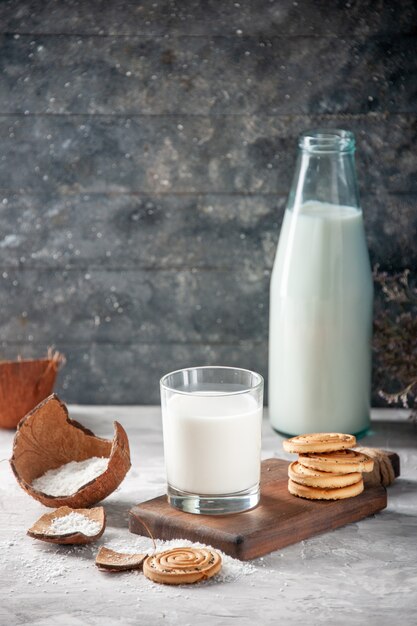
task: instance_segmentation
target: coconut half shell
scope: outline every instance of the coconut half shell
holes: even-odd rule
[[[124,429],[118,422],[114,422],[115,433],[112,441],[97,437],[90,431],[76,421],[69,418],[67,406],[53,393],[20,421],[14,440],[12,457],[9,462],[19,484],[28,494],[48,507],[68,506],[74,508],[89,507],[104,499],[120,485],[131,466],[128,438]],[[93,457],[105,457],[109,459],[107,469],[96,478],[80,488],[77,492],[69,496],[51,496],[34,489],[31,484],[34,479],[39,477],[49,470],[57,468],[71,461],[83,461]]]
[[[50,543],[61,544],[86,544],[94,541],[101,537],[105,529],[106,521],[106,515],[103,507],[99,507],[88,509],[73,509],[64,505],[52,512],[42,515],[27,532],[30,537]],[[64,517],[73,512],[81,514],[90,520],[100,523],[100,530],[94,535],[86,535],[82,532],[68,533],[58,535],[52,533],[52,523],[54,519]]]
[[[32,360],[0,361],[0,428],[15,428],[20,420],[41,401],[52,393],[58,371],[65,360],[64,356],[58,352],[53,353],[51,349],[45,359]]]

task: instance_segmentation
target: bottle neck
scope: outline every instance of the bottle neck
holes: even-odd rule
[[[354,141],[353,136],[349,131],[337,130],[335,131],[315,131],[303,134],[300,138],[297,162],[294,177],[287,204],[287,208],[297,210],[304,204],[308,202],[324,203],[336,206],[348,206],[360,209],[360,203],[356,175],[354,157]]]

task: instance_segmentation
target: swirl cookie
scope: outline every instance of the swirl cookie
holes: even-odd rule
[[[170,549],[147,557],[143,565],[143,571],[146,577],[158,583],[177,585],[194,583],[212,577],[220,571],[222,564],[221,557],[219,553],[212,549],[206,548],[191,548],[186,547]]]
[[[340,488],[352,485],[360,481],[362,477],[361,472],[354,472],[347,474],[336,474],[313,469],[304,466],[297,462],[294,462],[289,465],[288,471],[288,475],[291,480],[299,484],[311,487],[328,489],[331,488]]]
[[[345,449],[350,448],[356,445],[356,439],[353,435],[337,433],[314,433],[297,436],[283,441],[283,446],[285,451],[291,453],[306,453],[310,452],[317,453],[322,453],[342,450]]]
[[[364,487],[362,477],[358,482],[348,486],[340,488],[328,489],[317,488],[299,484],[290,479],[288,482],[288,489],[291,494],[300,497],[313,500],[336,500],[350,498],[358,495],[363,491]]]
[[[304,466],[322,471],[343,474],[348,474],[354,472],[370,472],[373,468],[374,461],[364,454],[353,450],[339,450],[341,451],[320,454],[306,453],[299,455],[298,462]]]

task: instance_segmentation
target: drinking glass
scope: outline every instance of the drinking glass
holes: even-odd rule
[[[241,512],[255,507],[259,501],[261,434],[263,403],[263,379],[261,375],[245,369],[207,366],[178,370],[165,375],[160,382],[163,425],[164,453],[167,478],[167,493],[169,504],[183,511],[198,514],[217,515]]]

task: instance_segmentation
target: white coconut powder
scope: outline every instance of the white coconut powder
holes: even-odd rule
[[[102,524],[98,521],[90,519],[84,515],[76,512],[72,512],[62,517],[58,517],[53,519],[47,534],[54,535],[61,535],[80,532],[87,536],[94,536],[98,534],[102,526]]]
[[[256,574],[260,570],[251,563],[241,561],[230,556],[215,548],[222,558],[222,568],[218,574],[198,585],[210,585],[220,583],[229,583],[250,575]],[[124,553],[144,553],[153,554],[152,542],[148,537],[140,536],[130,536],[126,538],[107,539],[105,543],[106,547]],[[205,544],[184,539],[162,540],[156,538],[156,552],[161,552],[165,550],[182,547],[205,548],[213,548]],[[146,579],[143,575],[141,584],[148,588],[152,588],[157,590],[160,586]]]
[[[129,536],[125,529],[117,528],[108,528],[105,537],[95,543],[86,545],[58,546],[41,542],[32,542],[23,549],[21,532],[10,534],[7,539],[0,538],[0,551],[7,560],[9,571],[12,572],[16,587],[12,586],[9,592],[17,591],[22,585],[36,593],[51,594],[51,586],[55,587],[54,593],[70,594],[80,602],[80,592],[97,593],[101,577],[109,577],[117,593],[126,594],[130,604],[140,606],[148,598],[154,596],[183,601],[185,597],[195,597],[200,595],[203,589],[217,587],[217,592],[213,597],[221,601],[224,585],[235,584],[239,581],[242,586],[234,589],[240,593],[248,586],[263,585],[266,578],[270,581],[272,575],[278,575],[266,568],[262,558],[254,564],[240,561],[220,552],[223,562],[222,568],[216,576],[195,585],[172,586],[156,584],[145,577],[142,571],[134,570],[119,575],[100,573],[93,564],[100,545],[125,553],[153,552],[150,539],[138,536]],[[183,540],[161,541],[157,540],[157,551],[182,546],[202,547],[202,545]],[[284,569],[278,579],[286,580],[288,573]],[[277,591],[284,591],[277,580]],[[109,542],[108,535],[112,536]]]
[[[41,476],[33,480],[32,487],[38,491],[50,496],[69,496],[74,494],[82,487],[96,478],[100,475],[107,469],[109,459],[104,457],[92,457],[83,461],[72,461],[55,469],[49,470]]]

